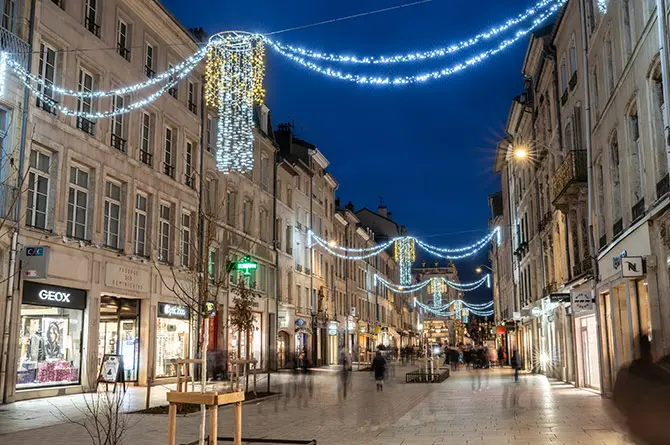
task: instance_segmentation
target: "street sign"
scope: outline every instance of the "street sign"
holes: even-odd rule
[[[47,278],[50,253],[50,246],[26,246],[21,250],[20,257],[23,278],[34,279]]]
[[[258,265],[255,261],[254,263],[249,256],[245,256],[242,261],[236,262],[235,269],[243,272],[243,275],[247,276],[251,275],[251,271],[258,269]]]

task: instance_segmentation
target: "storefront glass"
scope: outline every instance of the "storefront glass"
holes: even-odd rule
[[[122,356],[126,381],[137,381],[137,377],[139,361],[139,313],[141,300],[118,298],[110,296],[102,296],[100,308],[100,323],[98,353],[98,365],[99,367],[105,354],[118,355]]]
[[[76,384],[80,382],[83,318],[86,301],[86,292],[82,290],[45,285],[25,281],[23,287],[23,296],[21,310],[19,348],[17,368],[17,389]]]
[[[177,360],[188,358],[189,333],[190,329],[189,320],[189,311],[187,306],[177,305],[165,303],[158,303],[157,329],[156,346],[156,378],[173,377],[177,377]]]
[[[254,312],[253,314],[254,320],[254,329],[249,333],[250,347],[250,353],[258,362],[257,366],[260,368],[265,364],[262,361],[262,314]],[[238,350],[240,358],[245,358],[246,351],[245,338],[245,334],[240,335],[235,329],[229,329],[229,339],[230,349],[229,356],[234,359],[238,357]]]

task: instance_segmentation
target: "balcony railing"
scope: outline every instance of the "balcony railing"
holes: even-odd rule
[[[565,105],[568,99],[568,89],[566,89],[563,93],[561,97],[561,105]]]
[[[645,212],[645,202],[644,198],[641,198],[632,208],[632,220],[635,221],[644,216]]]
[[[156,73],[155,72],[151,67],[145,65],[145,72],[146,76],[150,78],[154,78]]]
[[[130,55],[131,51],[119,42],[117,45],[117,50],[118,54],[128,61],[130,61]]]
[[[185,185],[187,185],[189,187],[194,188],[195,186],[195,175],[191,174],[185,174]]]
[[[189,109],[192,113],[197,114],[197,105],[194,103],[189,101],[188,106]]]
[[[557,291],[557,286],[556,282],[552,282],[545,286],[545,287],[543,291],[543,296],[547,296]]]
[[[92,121],[88,119],[82,117],[78,117],[77,120],[77,128],[92,136],[94,135],[95,129],[95,122]]]
[[[152,166],[152,162],[153,156],[150,152],[144,150],[140,150],[140,154],[139,157],[141,162],[151,167]]]
[[[575,278],[580,276],[583,274],[582,267],[582,263],[580,262],[573,265],[573,267],[572,272],[573,270],[573,278]]]
[[[573,150],[568,152],[562,164],[557,169],[554,175],[551,187],[552,191],[552,199],[555,203],[568,189],[572,184],[582,182],[586,183],[587,177],[587,161],[586,150]]]
[[[670,192],[670,177],[667,173],[661,180],[659,180],[656,186],[657,198],[660,198],[659,199],[665,195],[669,192]]]
[[[100,37],[100,25],[95,22],[95,18],[93,17],[86,17],[85,22],[85,27],[93,34],[97,37]]]
[[[621,217],[620,219],[613,224],[613,238],[614,238],[623,232],[623,221]]]
[[[300,272],[302,272],[303,268],[303,266],[299,264],[296,265],[296,270]]]
[[[293,251],[292,247],[288,246],[286,248],[286,252],[288,255],[292,255]]]
[[[604,234],[599,238],[599,249],[601,249],[601,250],[605,248],[607,244],[607,236],[608,235]]]
[[[55,105],[53,105],[49,102],[44,101],[37,97],[36,102],[36,106],[41,109],[55,116],[57,114],[57,110]],[[56,103],[54,102],[52,98],[52,102]]]
[[[176,99],[178,99],[178,88],[175,86],[171,87],[168,90],[169,95]]]
[[[126,139],[123,138],[115,134],[111,134],[111,140],[110,142],[112,147],[124,153],[126,152],[126,147],[127,143]]]
[[[12,55],[12,59],[19,63],[25,67],[29,56],[31,55],[30,48],[27,42],[26,42],[10,31],[4,28],[0,28],[0,49]]]
[[[163,164],[164,169],[163,167],[164,174],[174,179],[175,175],[175,167],[165,162]]]

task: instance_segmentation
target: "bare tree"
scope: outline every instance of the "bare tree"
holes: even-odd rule
[[[234,290],[235,294],[232,306],[229,311],[230,325],[237,330],[239,338],[244,334],[245,342],[245,359],[248,360],[250,356],[250,334],[254,328],[254,317],[252,309],[257,295],[250,286],[247,285],[244,279],[240,279]],[[245,386],[245,391],[247,390],[249,382],[249,371],[248,364],[245,360],[244,371],[246,381]],[[238,340],[238,358],[240,357],[241,342]]]

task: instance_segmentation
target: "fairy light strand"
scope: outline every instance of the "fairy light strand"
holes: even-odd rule
[[[390,64],[419,62],[432,59],[444,57],[472,47],[483,41],[490,40],[517,25],[522,23],[555,4],[562,5],[567,0],[540,0],[524,12],[506,20],[503,24],[495,26],[474,36],[456,43],[449,44],[442,47],[424,51],[418,51],[388,56],[368,56],[360,57],[353,55],[348,55],[325,53],[287,44],[265,37],[265,41],[272,47],[280,51],[294,54],[298,56],[335,63],[358,64]]]

